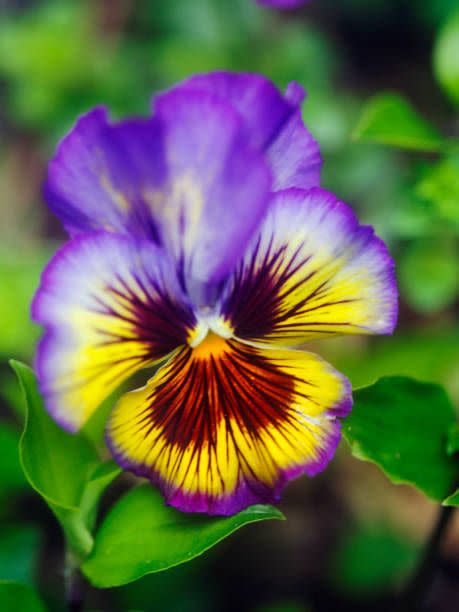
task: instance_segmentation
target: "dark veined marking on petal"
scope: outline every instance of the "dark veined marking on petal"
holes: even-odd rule
[[[230,320],[236,335],[242,338],[254,338],[269,335],[273,337],[286,335],[295,336],[299,331],[303,332],[308,329],[313,329],[314,333],[333,334],[333,328],[350,327],[349,321],[323,321],[293,322],[288,320],[341,304],[356,302],[357,298],[334,300],[327,299],[335,272],[331,271],[329,276],[302,298],[288,305],[288,300],[301,286],[305,285],[323,270],[313,269],[301,274],[301,269],[311,261],[312,255],[301,256],[302,245],[298,246],[285,262],[287,245],[283,245],[275,251],[273,246],[274,238],[272,235],[264,254],[260,259],[261,237],[257,241],[249,261],[240,263],[235,273],[231,291],[222,309],[224,316]],[[287,283],[298,273],[299,279],[287,289]]]
[[[139,275],[132,275],[134,287],[129,286],[125,279],[117,274],[113,282],[105,286],[104,294],[92,294],[91,298],[94,306],[88,311],[106,318],[106,326],[100,319],[93,329],[99,336],[95,349],[101,349],[94,361],[88,361],[79,372],[79,377],[71,370],[61,376],[58,388],[47,389],[47,393],[54,394],[73,391],[98,379],[103,379],[103,385],[111,386],[118,378],[125,378],[136,372],[141,367],[147,367],[156,361],[165,357],[186,341],[188,333],[197,322],[192,311],[174,301],[155,279],[147,276],[146,281],[152,287],[150,288]],[[111,349],[109,355],[104,353],[105,348]],[[130,347],[134,351],[129,353]]]
[[[299,423],[292,404],[302,398],[313,402],[313,397],[300,393],[296,387],[295,382],[306,383],[264,357],[255,349],[229,341],[221,341],[225,348],[218,354],[210,354],[203,358],[196,357],[195,351],[184,347],[168,365],[164,366],[164,377],[144,400],[143,407],[134,422],[117,426],[129,429],[139,438],[139,445],[147,439],[151,448],[155,447],[155,454],[167,457],[167,474],[163,474],[164,479],[179,487],[177,476],[187,450],[191,454],[185,460],[191,465],[194,460],[200,465],[202,450],[205,446],[210,456],[206,477],[209,484],[218,477],[224,490],[224,477],[220,470],[217,459],[217,429],[223,422],[227,453],[231,445],[236,454],[239,466],[239,478],[243,478],[248,486],[258,481],[250,460],[239,446],[235,428],[245,436],[246,442],[268,473],[275,473],[275,467],[265,440],[261,438],[260,433],[270,438],[270,444],[279,445],[279,436],[287,442],[287,447],[293,450],[298,443],[293,436],[303,427],[307,427],[307,423]],[[148,470],[155,471],[155,466],[148,467],[148,457],[146,457],[143,473],[148,476]],[[274,426],[277,436],[272,436],[267,429],[270,425]]]
[[[138,291],[128,285],[126,281],[118,275],[115,279],[117,283],[107,284],[105,288],[105,297],[93,296],[94,301],[98,304],[99,308],[93,312],[107,316],[107,329],[103,328],[95,329],[101,336],[100,346],[121,343],[133,343],[144,344],[146,348],[146,358],[154,358],[167,355],[179,345],[185,343],[189,330],[195,326],[196,320],[192,311],[174,301],[159,285],[154,279],[148,278],[151,288],[147,286],[138,275],[132,275]],[[110,323],[117,319],[126,324],[126,329],[113,332],[109,330]]]

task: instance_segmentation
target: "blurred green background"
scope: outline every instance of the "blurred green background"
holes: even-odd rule
[[[24,481],[17,457],[17,442],[21,431],[23,410],[17,386],[6,360],[12,357],[31,362],[39,330],[29,321],[29,304],[45,262],[66,235],[48,212],[40,194],[47,163],[58,141],[78,115],[98,103],[108,104],[114,117],[147,113],[150,95],[193,73],[221,69],[262,72],[282,87],[295,78],[307,89],[304,120],[320,143],[324,159],[323,184],[356,209],[362,221],[372,224],[389,245],[397,262],[401,299],[400,323],[394,337],[327,340],[314,347],[348,375],[356,387],[387,374],[403,374],[444,384],[457,405],[459,398],[459,152],[455,145],[440,153],[421,154],[351,140],[368,98],[386,89],[399,92],[446,137],[459,137],[459,17],[457,0],[318,0],[295,12],[281,13],[260,7],[250,0],[103,0],[68,2],[61,0],[0,0],[0,567],[0,577],[36,586],[50,610],[63,610],[62,539],[52,515]],[[411,569],[433,520],[435,508],[415,491],[390,485],[375,467],[352,460],[344,445],[329,470],[313,480],[301,479],[288,487],[281,506],[289,521],[249,526],[197,561],[115,590],[89,593],[87,610],[266,611],[388,610],[386,597]],[[444,547],[444,571],[434,593],[437,610],[459,610],[459,539],[458,522]]]

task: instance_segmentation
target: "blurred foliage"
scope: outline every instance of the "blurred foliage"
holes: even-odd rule
[[[400,287],[409,303],[419,312],[429,312],[439,310],[453,303],[459,289],[459,251],[455,242],[446,240],[444,238],[419,240],[408,245],[403,254],[399,269]]]
[[[362,221],[373,224],[396,258],[401,298],[400,322],[394,338],[350,339],[314,349],[325,353],[357,386],[368,385],[381,376],[405,375],[444,385],[455,402],[459,402],[458,251],[459,229],[459,154],[458,139],[459,69],[459,20],[456,0],[429,2],[398,0],[317,0],[298,12],[285,14],[264,8],[249,0],[157,0],[148,3],[137,0],[4,0],[0,5],[0,242],[0,356],[0,415],[0,504],[0,580],[14,581],[0,583],[0,609],[12,609],[11,602],[31,611],[44,609],[31,587],[37,587],[54,610],[60,609],[62,575],[51,568],[62,563],[55,553],[56,540],[61,545],[51,514],[29,502],[33,485],[50,505],[66,531],[102,533],[105,543],[123,535],[111,512],[106,514],[107,501],[120,494],[117,486],[108,488],[112,468],[103,466],[103,424],[113,402],[110,398],[77,439],[57,429],[30,397],[29,422],[20,447],[27,480],[20,467],[17,448],[24,411],[23,399],[5,361],[11,357],[31,362],[39,330],[29,321],[29,306],[45,262],[65,235],[47,212],[40,195],[46,160],[57,142],[79,114],[96,104],[107,104],[113,117],[147,113],[150,95],[193,73],[222,68],[264,73],[282,87],[295,78],[308,90],[303,110],[306,123],[320,143],[324,159],[323,184],[355,207]],[[300,532],[312,529],[308,523],[295,527],[295,507],[315,509],[314,484],[304,479],[285,494],[286,523],[283,542],[276,541],[276,554],[253,568],[247,580],[254,600],[273,602],[257,610],[325,610],[331,590],[369,597],[394,585],[411,568],[418,544],[384,526],[371,524],[374,517],[351,530],[347,519],[332,529],[328,513],[318,512],[317,547],[292,553]],[[368,408],[380,404],[386,427],[399,432],[398,452],[408,452],[407,471],[411,462],[432,461],[419,481],[400,469],[392,448],[374,456],[367,448],[359,450],[394,478],[409,481],[437,497],[450,475],[448,457],[439,469],[437,451],[447,423],[453,420],[452,409],[434,397],[434,426],[425,425],[421,457],[419,437],[428,410],[424,386],[409,399],[401,392],[357,391],[355,425],[374,438],[381,424],[373,422]],[[230,559],[219,572],[214,557],[150,576],[90,601],[88,609],[132,610],[165,609],[173,611],[231,609],[231,594],[241,586],[232,582]],[[334,516],[341,517],[344,510],[332,495],[334,470],[313,480]],[[257,542],[246,529],[234,549],[224,548],[235,564]],[[154,512],[131,526],[150,534]],[[43,451],[51,436],[55,453],[47,458]],[[458,505],[457,491],[444,502]],[[123,494],[113,508],[130,502]],[[139,568],[145,560],[139,542]],[[138,577],[145,571],[126,567]],[[95,510],[100,504],[101,518],[96,521]],[[327,587],[314,593],[323,580]],[[44,570],[36,571],[39,557]],[[455,448],[450,434],[449,449]]]
[[[358,141],[384,144],[402,148],[428,152],[441,150],[445,144],[439,133],[427,122],[420,117],[412,106],[401,96],[392,92],[378,95],[367,103],[365,111],[353,133],[353,138]]]
[[[417,547],[405,537],[395,533],[383,525],[375,525],[370,528],[362,526],[359,529],[355,528],[344,534],[342,540],[338,545],[332,561],[330,570],[332,579],[339,589],[351,594],[359,595],[384,591],[405,578],[414,567],[418,556]]]
[[[38,527],[30,524],[25,523],[23,524],[9,524],[0,528],[0,539],[1,543],[0,554],[0,581],[5,580],[9,580],[18,582],[32,586],[34,582],[34,577],[36,573],[38,557],[38,553],[41,542],[41,536]]]
[[[32,612],[45,612],[46,608],[45,607],[33,589],[23,584],[11,581],[0,581],[0,608],[3,610],[14,610]]]
[[[436,43],[434,51],[434,67],[437,78],[442,87],[456,105],[459,105],[459,12],[455,11],[448,19],[440,31]]]
[[[4,423],[0,423],[0,447],[2,450],[0,465],[0,504],[6,504],[9,496],[20,493],[27,486],[27,482],[18,461],[18,446],[20,434],[18,430],[10,424]]]
[[[29,310],[33,294],[39,282],[39,278],[45,264],[49,258],[51,250],[47,248],[42,250],[22,252],[20,258],[12,248],[8,249],[4,247],[0,249],[0,319],[2,323],[2,330],[0,342],[0,355],[5,360],[12,356],[23,357],[30,357],[31,348],[38,338],[39,330],[30,320]]]

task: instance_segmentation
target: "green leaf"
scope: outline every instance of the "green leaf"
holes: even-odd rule
[[[455,420],[455,411],[443,388],[435,384],[425,383],[403,377],[389,377],[381,379],[373,385],[357,390],[354,395],[354,407],[352,413],[345,420],[343,432],[354,456],[362,460],[372,462],[379,466],[393,483],[413,485],[434,500],[441,501],[451,492],[458,470],[458,465],[446,452],[446,442],[448,429]]]
[[[367,103],[360,120],[352,135],[354,140],[381,144],[418,151],[433,152],[442,150],[446,144],[443,138],[432,125],[422,118],[407,100],[398,94],[394,93],[384,93],[376,96]]]
[[[455,422],[451,426],[448,431],[447,442],[447,451],[448,455],[453,455],[459,451],[459,423]]]
[[[22,467],[27,479],[31,485],[45,500],[61,524],[70,547],[81,556],[87,555],[91,550],[93,543],[91,531],[98,502],[105,488],[121,471],[112,461],[106,465],[102,464],[95,449],[82,434],[70,434],[61,429],[52,419],[44,408],[33,372],[29,367],[13,360],[11,364],[19,379],[26,400],[27,408],[25,427],[20,442],[20,458]]]
[[[454,12],[440,31],[435,45],[433,57],[434,70],[438,81],[443,89],[453,102],[459,105],[459,12]]]
[[[191,560],[213,546],[236,530],[246,524],[267,519],[283,519],[282,513],[273,507],[264,505],[253,506],[231,517],[210,517],[193,514],[185,514],[164,505],[163,497],[148,484],[133,489],[123,496],[110,511],[96,534],[94,550],[82,566],[82,570],[94,585],[102,588],[118,586],[131,582],[149,573],[161,571]]]
[[[450,427],[448,431],[447,444],[446,450],[448,454],[452,456],[459,452],[459,423],[455,421]],[[459,506],[459,487],[453,494],[449,496],[443,501],[443,505],[448,506]],[[459,481],[459,477],[456,481],[456,485]]]
[[[457,489],[453,494],[449,496],[443,501],[443,505],[446,506],[450,506],[459,507],[459,489]]]
[[[55,504],[49,503],[51,509],[62,526],[68,542],[71,548],[81,557],[85,557],[92,549],[94,542],[92,534],[100,498],[107,487],[119,474],[121,470],[119,466],[112,461],[106,463],[97,465],[93,472],[85,484],[84,490],[77,509],[70,509],[59,506]]]
[[[38,612],[46,612],[46,608],[34,590],[28,586],[20,583],[9,581],[0,581],[0,609],[5,611]]]
[[[412,307],[418,311],[428,313],[437,311],[450,305],[455,299],[459,290],[459,255],[457,247],[454,241],[449,241],[444,239],[434,240],[419,240],[411,244],[409,248],[405,251],[400,261],[399,272],[400,287],[404,296]]]

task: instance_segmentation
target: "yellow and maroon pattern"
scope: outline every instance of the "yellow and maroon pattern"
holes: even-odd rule
[[[36,321],[47,325],[47,330],[42,340],[36,365],[40,381],[41,391],[54,418],[65,428],[72,431],[79,429],[89,418],[102,401],[132,374],[163,359],[197,334],[197,319],[177,288],[173,270],[168,268],[166,259],[153,244],[135,242],[126,237],[104,234],[76,239],[62,248],[57,254],[49,266],[33,305],[33,316]]]
[[[383,242],[375,236],[371,227],[361,226],[350,208],[325,191],[313,189],[307,192],[294,191],[278,194],[260,230],[227,284],[221,315],[237,337],[289,346],[297,345],[315,338],[339,334],[357,334],[390,333],[396,324],[397,296],[393,263]]]
[[[232,340],[226,340],[210,332],[196,348],[182,347],[144,388],[124,395],[114,410],[108,428],[109,445],[122,465],[159,484],[168,502],[183,509],[218,514],[231,514],[252,503],[276,500],[286,480],[302,472],[313,474],[323,469],[334,451],[339,438],[339,424],[336,417],[345,415],[351,406],[350,388],[346,380],[316,355],[292,350],[263,350]]]

